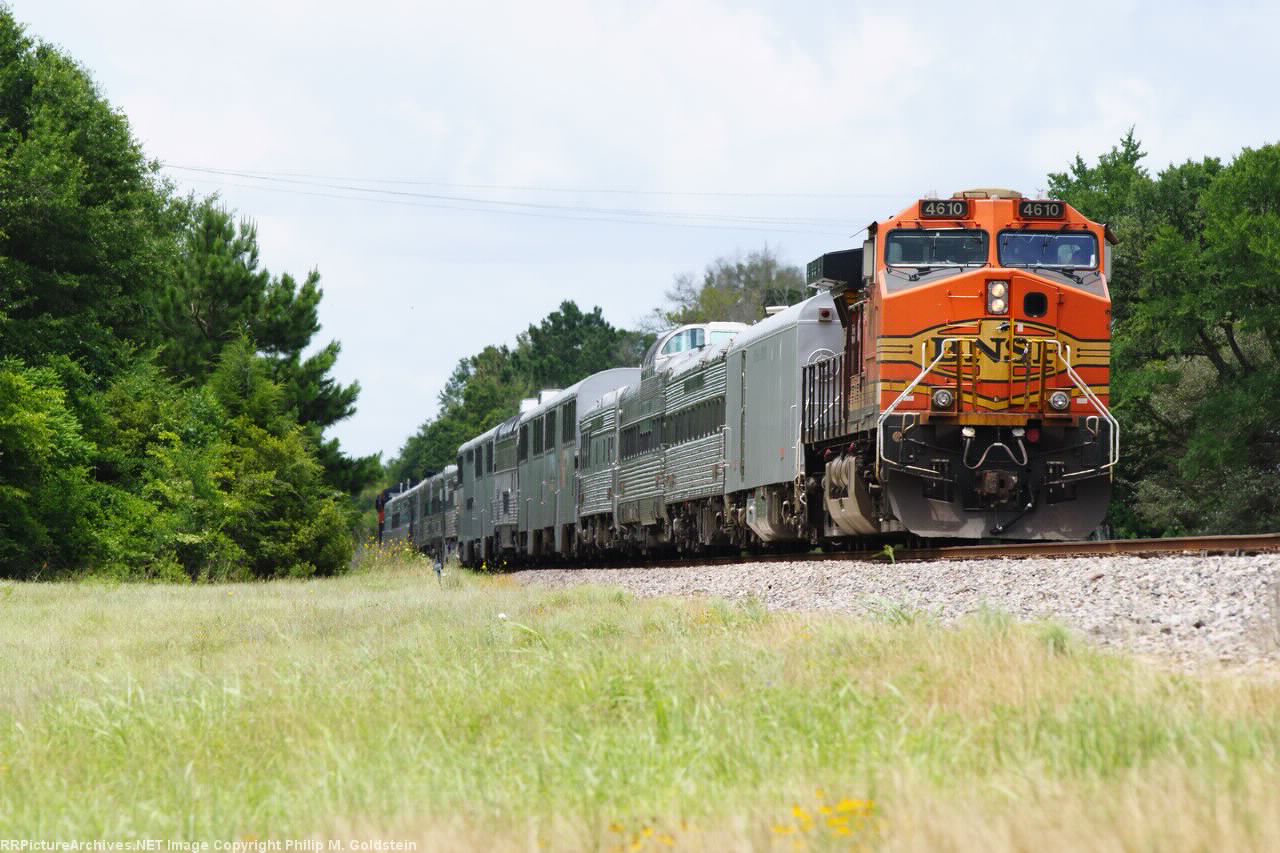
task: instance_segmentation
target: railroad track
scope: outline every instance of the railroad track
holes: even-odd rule
[[[1212,555],[1238,555],[1280,551],[1280,533],[1269,534],[1197,536],[1148,539],[1088,540],[1082,541],[1009,543],[894,549],[894,560],[956,560],[1010,557],[1059,557],[1123,554],[1146,556],[1175,554]]]
[[[1223,535],[1137,539],[1054,541],[929,546],[920,544],[928,540],[915,539],[910,545],[870,546],[856,550],[810,551],[796,550],[697,557],[665,558],[644,560],[626,559],[613,563],[603,563],[600,567],[616,567],[674,566],[685,562],[703,565],[731,565],[746,562],[782,562],[798,560],[846,561],[851,560],[878,560],[900,562],[922,562],[1002,558],[1075,557],[1122,554],[1149,556],[1179,554],[1208,555],[1238,555],[1280,551],[1280,533],[1243,535]]]
[[[1186,554],[1203,556],[1216,555],[1241,555],[1280,551],[1280,533],[1241,535],[1222,535],[1141,539],[1054,541],[926,546],[923,539],[916,538],[909,544],[869,544],[856,550],[787,550],[732,554],[663,556],[643,558],[629,557],[583,564],[588,568],[629,568],[733,565],[750,562],[827,561],[863,561],[924,562],[1004,558],[1077,557],[1124,554],[1143,556]],[[557,567],[555,563],[535,565],[498,566],[499,571],[508,571]]]

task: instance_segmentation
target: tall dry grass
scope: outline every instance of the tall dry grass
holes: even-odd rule
[[[767,612],[756,602],[640,600],[612,589],[528,590],[503,577],[436,576],[427,563],[385,561],[361,575],[338,579],[215,587],[60,585],[0,585],[0,837],[413,838],[425,849],[941,849],[1280,849],[1280,685],[1222,675],[1187,676],[1084,647],[1057,625],[1021,625],[993,612],[951,629],[906,609],[887,607],[878,621]]]

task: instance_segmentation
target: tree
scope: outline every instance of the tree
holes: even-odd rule
[[[258,269],[256,233],[210,201],[177,198],[145,158],[124,117],[100,96],[86,71],[58,50],[28,38],[6,7],[0,7],[0,576],[27,577],[93,573],[145,578],[240,577],[341,571],[349,562],[351,517],[325,479],[354,491],[376,473],[376,458],[350,460],[322,436],[325,427],[352,412],[358,386],[341,387],[328,376],[339,350],[335,343],[304,357],[318,328],[319,276],[313,272],[302,283]]]
[[[512,370],[532,385],[541,388],[565,388],[606,367],[639,363],[644,351],[635,352],[644,339],[608,324],[598,306],[589,313],[583,313],[574,302],[567,300],[536,325],[531,324],[517,339],[517,345],[512,357]]]
[[[1274,361],[1280,361],[1280,194],[1280,145],[1273,144],[1256,149],[1245,148],[1203,194],[1204,230],[1211,263],[1230,273],[1223,276],[1220,299],[1232,322],[1238,322],[1245,331],[1261,335]]]
[[[1092,217],[1111,221],[1121,239],[1111,283],[1114,302],[1112,404],[1122,423],[1125,450],[1110,519],[1118,531],[1137,534],[1263,530],[1280,523],[1280,496],[1272,486],[1280,463],[1280,363],[1275,346],[1280,325],[1276,306],[1280,235],[1280,216],[1274,200],[1280,196],[1280,157],[1275,146],[1243,151],[1229,166],[1212,157],[1168,167],[1152,180],[1140,166],[1142,150],[1131,132],[1092,168],[1078,158],[1069,172],[1049,176],[1053,192]]]
[[[284,390],[284,405],[304,427],[324,464],[327,482],[353,495],[378,476],[377,457],[351,458],[343,454],[336,440],[324,441],[324,430],[354,413],[359,384],[341,385],[330,374],[341,348],[335,340],[309,356],[303,354],[320,328],[318,308],[322,295],[319,271],[312,270],[300,284],[289,274],[274,277],[260,266],[256,227],[209,199],[192,205],[176,270],[161,302],[163,359],[175,377],[201,383],[215,370],[218,356],[228,344],[247,336],[267,359],[271,376]]]
[[[168,191],[145,161],[125,119],[102,99],[85,71],[53,48],[32,43],[7,9],[0,8],[0,195],[0,357],[13,356],[35,365],[52,355],[67,354],[95,376],[111,375],[129,359],[129,342],[145,340],[152,322],[156,291],[173,240]]]
[[[520,400],[547,388],[566,388],[598,371],[621,366],[637,366],[654,337],[650,334],[617,329],[605,320],[599,307],[586,314],[572,301],[563,301],[559,308],[518,335],[516,349],[492,345],[458,363],[438,398],[439,410],[435,417],[425,422],[387,465],[387,481],[392,482],[421,478],[429,470],[439,470],[454,461],[459,445],[488,430],[517,413]]]
[[[716,321],[754,322],[765,317],[765,307],[773,305],[788,305],[803,300],[808,295],[802,272],[798,267],[783,265],[767,245],[761,250],[749,253],[746,257],[720,258],[706,267],[700,278],[690,273],[679,274],[675,279],[672,288],[665,293],[668,307],[656,309],[647,324],[653,332],[688,323]]]
[[[422,478],[427,471],[437,471],[454,462],[459,445],[502,422],[518,411],[519,401],[534,392],[535,382],[518,374],[511,351],[507,347],[490,345],[476,355],[460,360],[439,397],[439,411],[435,417],[425,422],[387,465],[387,480],[391,482]]]

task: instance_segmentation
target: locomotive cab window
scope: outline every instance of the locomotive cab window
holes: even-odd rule
[[[952,267],[984,265],[988,262],[988,236],[986,231],[963,229],[897,229],[889,233],[886,244],[886,263],[890,266],[904,266],[921,268]]]
[[[997,242],[999,262],[1004,267],[1041,267],[1073,270],[1080,269],[1095,269],[1098,264],[1098,239],[1090,232],[1069,232],[1038,230],[1007,230],[1000,233]]]

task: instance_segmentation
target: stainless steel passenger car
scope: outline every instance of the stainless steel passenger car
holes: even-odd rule
[[[633,385],[641,377],[639,368],[616,368],[591,375],[567,389],[545,395],[539,404],[520,416],[517,446],[517,467],[521,496],[518,524],[518,551],[527,557],[562,556],[575,552],[577,538],[579,445],[580,439],[579,404],[592,405],[606,393]]]
[[[456,548],[456,527],[455,488],[458,468],[454,465],[449,465],[442,471],[427,478],[418,490],[418,522],[413,540],[418,550],[442,559],[450,558]]]
[[[740,524],[744,524],[764,543],[801,538],[804,530],[804,456],[800,426],[801,395],[799,378],[802,366],[837,355],[843,348],[843,331],[837,319],[831,295],[825,291],[763,320],[737,337],[727,353],[727,474],[725,485]]]
[[[465,443],[459,448],[458,465],[461,504],[458,509],[458,549],[465,564],[476,565],[494,559],[491,508],[493,493],[494,440],[499,427],[494,427],[480,436]]]
[[[580,473],[584,495],[579,521],[579,537],[593,549],[639,551],[668,546],[673,542],[667,490],[676,485],[666,459],[667,445],[674,429],[719,431],[693,418],[712,416],[714,403],[691,387],[689,400],[682,390],[674,394],[682,406],[678,421],[671,420],[667,404],[670,376],[687,365],[710,364],[722,356],[730,340],[748,327],[738,323],[706,323],[683,326],[660,337],[645,356],[639,383],[605,399],[579,419],[585,437],[581,453],[586,461]],[[685,487],[682,500],[693,494]],[[701,374],[690,383],[706,380]],[[694,406],[706,403],[694,413]]]

